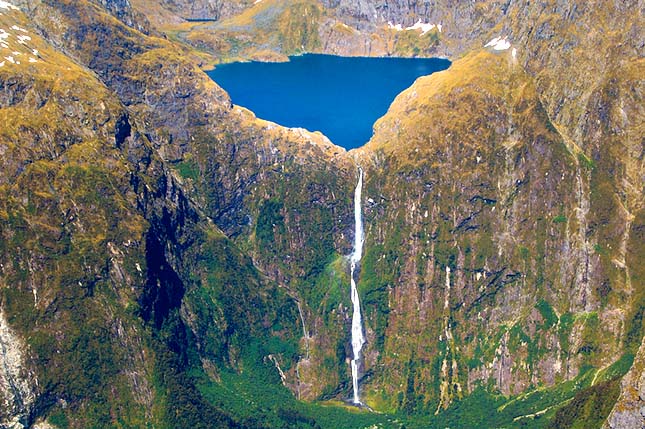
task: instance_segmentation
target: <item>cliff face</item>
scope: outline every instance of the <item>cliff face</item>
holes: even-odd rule
[[[163,7],[182,16],[183,18],[196,19],[211,19],[218,20],[238,13],[253,3],[251,0],[234,1],[212,0],[201,0],[189,2],[173,0],[164,0],[160,2]]]
[[[527,76],[508,52],[498,53],[481,52],[456,61],[449,71],[422,79],[398,97],[387,115],[377,123],[375,137],[364,150],[376,154],[367,188],[379,196],[368,214],[375,243],[364,264],[366,294],[381,295],[372,313],[375,321],[382,317],[379,304],[389,303],[390,315],[375,328],[373,344],[382,343],[384,357],[394,353],[397,358],[383,363],[387,376],[401,379],[389,385],[409,384],[436,386],[425,399],[435,409],[481,384],[493,383],[504,394],[516,394],[540,382],[549,384],[577,376],[580,357],[576,352],[581,345],[570,341],[571,332],[580,332],[580,326],[560,327],[559,316],[569,312],[583,312],[591,296],[572,281],[582,261],[572,257],[583,238],[573,225],[575,201],[574,157],[569,154],[548,119]],[[402,264],[390,256],[389,265],[377,262],[397,248],[403,248]],[[572,352],[559,344],[559,335],[576,350]],[[408,392],[404,402],[415,401],[416,393]],[[372,269],[390,276],[377,275],[370,279]],[[473,71],[482,69],[490,71],[483,76]],[[418,373],[409,370],[417,361]],[[391,399],[397,392],[387,392]]]
[[[380,411],[401,411],[445,426],[546,424],[599,426],[611,410],[609,428],[638,420],[642,403],[643,217],[642,15],[630,13],[640,4],[579,2],[419,4],[360,2],[161,2],[131,1],[21,1],[22,12],[0,3],[0,22],[11,57],[0,66],[1,168],[0,179],[0,364],[0,427],[27,427],[44,420],[61,427],[140,426],[149,421],[161,427],[270,427],[284,425],[315,427],[315,419],[277,392],[282,408],[248,399],[263,386],[287,386],[299,399],[344,398],[348,393],[350,308],[346,257],[352,244],[352,193],[358,164],[366,171],[364,197],[366,240],[359,281],[367,339],[360,386],[367,404]],[[180,38],[228,56],[258,54],[257,45],[281,53],[315,50],[348,54],[462,55],[449,70],[422,78],[397,98],[366,146],[348,154],[321,135],[264,122],[237,106],[194,63],[199,54],[160,35],[159,18],[210,13],[218,22],[183,29]],[[482,46],[493,37],[505,37],[512,46],[499,52]],[[230,34],[249,44],[216,45]],[[418,22],[436,24],[432,30],[404,29]],[[597,55],[598,47],[612,47],[604,58]]]
[[[628,241],[634,237],[622,226],[592,224],[598,213],[592,194],[597,167],[582,152],[572,148],[551,121],[531,80],[509,50],[501,53],[481,52],[456,61],[449,70],[421,79],[397,98],[387,115],[376,124],[374,139],[361,151],[373,166],[368,172],[368,191],[374,202],[368,213],[367,251],[363,268],[363,293],[374,300],[373,308],[367,303],[375,377],[369,382],[384,389],[384,398],[395,398],[398,392],[380,386],[414,386],[400,393],[400,406],[439,409],[480,385],[493,385],[505,394],[517,394],[535,385],[549,385],[584,376],[584,367],[606,368],[620,357],[627,347],[632,358],[639,343],[624,344],[628,332],[637,321],[640,303],[632,299],[633,288],[628,270],[619,259],[622,251],[605,238],[616,231]],[[424,401],[418,401],[418,387],[426,385]]]
[[[642,335],[642,275],[634,273],[643,254],[640,244],[643,203],[642,81],[635,72],[642,69],[642,18],[625,12],[638,4],[599,5],[569,2],[542,6],[510,5],[492,35],[507,38],[512,47],[502,53],[469,55],[455,62],[450,70],[422,79],[397,98],[387,115],[376,124],[373,140],[359,152],[374,167],[367,173],[372,202],[362,285],[368,307],[372,378],[375,403],[398,396],[398,403],[386,405],[411,409],[438,410],[481,384],[510,395],[537,385],[551,386],[573,378],[590,387],[624,373],[637,353]],[[633,390],[638,383],[631,374],[623,387],[623,400],[615,408],[635,410]],[[600,46],[614,46],[602,60],[594,52]],[[642,421],[637,411],[628,411],[635,420]],[[584,376],[589,366],[599,368]]]

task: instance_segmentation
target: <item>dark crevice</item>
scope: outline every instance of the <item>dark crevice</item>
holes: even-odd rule
[[[140,299],[141,311],[141,316],[146,322],[153,323],[156,328],[160,329],[164,321],[173,309],[178,309],[181,305],[185,290],[183,283],[175,271],[169,264],[166,259],[164,246],[159,240],[152,230],[146,236],[146,253],[147,273],[146,288]]]
[[[115,127],[115,143],[116,147],[120,149],[127,138],[131,136],[131,124],[130,126],[128,115],[124,113],[116,122]]]

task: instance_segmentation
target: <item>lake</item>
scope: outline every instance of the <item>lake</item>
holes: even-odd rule
[[[450,61],[435,58],[425,59],[345,57],[314,54],[290,57],[289,63],[244,62],[218,65],[215,70],[208,72],[209,76],[229,93],[234,104],[248,108],[261,118],[289,127],[301,127],[313,131],[321,131],[334,143],[347,149],[355,148],[363,145],[371,138],[373,125],[379,117],[383,116],[396,96],[414,82],[418,77],[448,68]]]

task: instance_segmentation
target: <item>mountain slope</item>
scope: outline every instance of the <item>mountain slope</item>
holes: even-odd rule
[[[365,294],[375,301],[367,331],[372,330],[374,380],[375,402],[386,400],[386,405],[434,411],[474,390],[479,382],[507,395],[579,377],[578,385],[594,385],[607,376],[614,383],[629,367],[642,341],[643,278],[637,271],[644,254],[638,243],[642,226],[643,176],[642,48],[642,15],[629,15],[629,4],[608,7],[573,2],[556,9],[513,5],[506,10],[509,17],[495,33],[511,41],[511,49],[494,54],[469,54],[454,63],[450,70],[422,79],[397,98],[387,115],[376,124],[373,140],[360,152],[373,167],[368,181],[373,199],[372,232],[367,234]],[[611,54],[599,61],[595,49],[616,44]],[[593,25],[600,27],[590,36],[582,36],[578,29]],[[590,381],[583,380],[590,365],[599,369]],[[399,405],[389,402],[398,393],[389,386],[399,386]],[[577,39],[569,50],[562,46],[568,39]]]
[[[221,410],[204,399],[189,371],[208,371],[215,378],[219,368],[242,363],[241,352],[253,341],[262,350],[259,355],[244,357],[273,371],[274,364],[261,362],[266,353],[281,357],[297,330],[289,327],[297,309],[285,293],[260,275],[248,259],[190,202],[181,188],[176,174],[163,163],[117,96],[91,72],[47,44],[23,13],[9,8],[0,15],[2,27],[12,29],[5,41],[15,50],[14,61],[2,63],[2,133],[3,162],[2,177],[2,313],[2,399],[5,404],[0,415],[3,427],[27,427],[44,418],[59,427],[159,426],[166,427],[237,426],[229,410]],[[110,18],[90,4],[77,4],[67,12],[87,7],[86,15],[110,23]],[[238,305],[246,301],[252,312]],[[124,30],[113,22],[111,29]]]
[[[22,13],[1,2],[0,26],[9,32],[0,73],[1,161],[0,315],[2,426],[27,427],[44,419],[57,426],[259,427],[365,426],[371,424],[399,427],[386,415],[345,412],[296,403],[283,386],[299,399],[343,399],[348,396],[350,308],[346,257],[352,243],[352,193],[359,164],[365,171],[366,241],[359,282],[368,340],[360,387],[367,402],[375,410],[393,412],[409,427],[494,425],[509,427],[553,425],[599,427],[615,405],[607,424],[614,428],[639,419],[643,328],[643,206],[642,15],[631,13],[640,3],[547,2],[543,4],[482,2],[430,8],[393,2],[386,11],[369,2],[260,3],[233,17],[209,25],[237,32],[242,21],[285,24],[278,33],[247,30],[289,53],[312,41],[305,49],[360,54],[364,37],[387,33],[408,56],[420,40],[441,41],[422,54],[461,54],[450,69],[420,80],[398,97],[366,146],[349,154],[318,134],[261,121],[237,105],[196,66],[205,56],[170,40],[142,16],[144,2],[84,1],[19,1]],[[418,22],[444,22],[441,33],[391,29],[386,21],[406,27]],[[492,37],[506,37],[512,48],[500,51],[481,47]],[[332,44],[325,32],[330,24],[338,31]],[[392,52],[385,43],[370,54]],[[602,58],[594,51],[610,47],[610,54]],[[175,1],[170,14],[188,6]],[[211,38],[208,26],[196,28]]]

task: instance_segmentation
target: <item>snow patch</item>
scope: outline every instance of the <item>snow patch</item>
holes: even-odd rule
[[[442,24],[424,23],[418,20],[414,25],[403,28],[402,24],[393,24],[391,21],[387,23],[389,28],[396,31],[404,31],[404,30],[408,31],[421,30],[421,35],[424,35],[430,31],[436,28],[440,33],[442,30]]]
[[[492,47],[492,49],[497,50],[506,50],[510,48],[511,44],[507,41],[505,37],[504,38],[498,37],[496,37],[492,39],[483,47]]]
[[[421,21],[417,21],[413,26],[410,26],[405,29],[408,30],[415,30],[419,29],[422,30],[421,36],[432,30],[438,27],[437,25],[429,23],[422,23]]]
[[[392,22],[388,22],[388,28],[398,31],[402,31],[403,29],[402,25],[400,24],[396,24],[395,26]]]
[[[36,63],[37,61],[35,58],[31,57],[30,57],[28,61],[30,62],[28,63]]]
[[[19,8],[10,3],[6,1],[0,0],[0,7],[1,9],[12,10],[19,10]]]
[[[17,35],[18,43],[25,44],[26,44],[26,42],[31,40],[31,37],[26,35],[19,35],[18,37]]]
[[[5,65],[5,61],[1,61],[3,62],[0,62],[0,67],[3,67]]]
[[[15,58],[14,60],[13,56],[8,56],[3,58],[6,58],[4,59],[10,62],[15,64]]]
[[[11,28],[17,31],[22,31],[20,32],[28,33],[28,31],[27,30],[16,25],[13,25]]]

